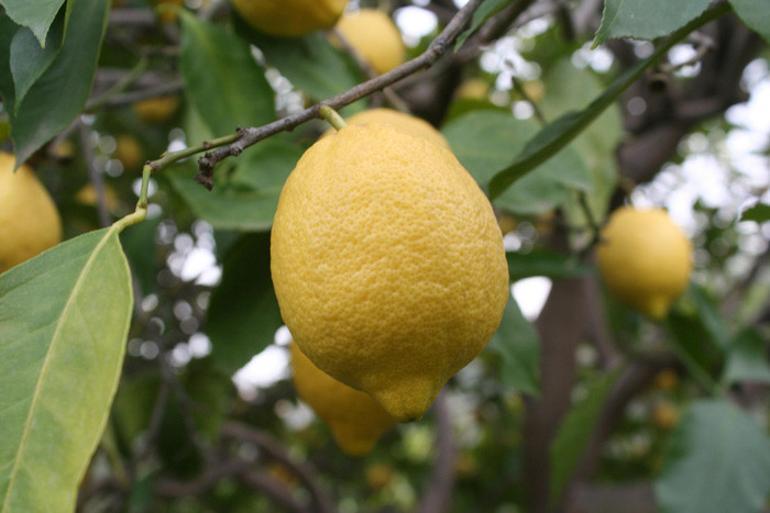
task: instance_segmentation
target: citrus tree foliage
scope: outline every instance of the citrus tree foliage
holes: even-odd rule
[[[766,508],[770,491],[770,441],[767,434],[770,321],[770,133],[765,122],[770,80],[770,4],[765,0],[620,0],[555,2],[545,0],[397,1],[360,0],[347,8],[379,8],[399,24],[406,45],[403,65],[378,78],[360,50],[331,27],[286,35],[281,20],[255,25],[241,0],[0,0],[0,150],[33,167],[62,214],[63,242],[9,269],[0,274],[0,513],[277,511],[305,512],[628,511],[678,513],[758,513]],[[351,457],[341,452],[330,429],[298,398],[289,378],[287,338],[271,277],[270,230],[284,183],[302,155],[337,119],[316,106],[329,103],[345,118],[374,106],[406,111],[431,123],[490,200],[503,235],[513,294],[487,347],[446,385],[428,415],[388,431],[366,457]],[[664,206],[686,227],[696,255],[689,286],[662,320],[651,320],[618,300],[603,283],[593,255],[611,214],[626,204]],[[0,191],[0,253],[14,244],[3,229],[19,219],[7,209],[9,189]],[[292,30],[322,12],[294,7],[275,16],[295,15]],[[628,282],[648,279],[629,262]],[[306,9],[343,2],[304,2]]]

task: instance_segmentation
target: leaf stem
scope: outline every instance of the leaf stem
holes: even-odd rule
[[[319,110],[320,116],[338,131],[347,126],[347,124],[343,118],[332,108],[326,105],[322,105]]]

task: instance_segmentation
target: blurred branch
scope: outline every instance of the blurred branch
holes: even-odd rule
[[[433,411],[436,418],[436,439],[435,446],[436,456],[433,463],[432,472],[425,491],[417,509],[417,513],[443,513],[449,510],[455,479],[455,464],[457,457],[457,449],[453,439],[451,417],[446,398],[446,392],[442,391],[437,398],[433,407]]]
[[[157,21],[155,13],[150,8],[114,8],[110,11],[108,23],[113,26],[126,26],[149,27],[156,25]]]
[[[466,64],[477,57],[489,43],[503,36],[509,29],[513,28],[514,24],[521,15],[533,4],[535,0],[518,0],[503,9],[498,13],[493,16],[472,36],[463,49],[457,52],[454,57],[455,62],[462,64]],[[520,22],[515,26],[521,26]]]
[[[198,160],[200,181],[210,183],[214,167],[227,157],[240,155],[244,149],[274,134],[292,129],[312,119],[318,118],[320,106],[325,105],[335,109],[343,107],[375,92],[383,89],[420,70],[431,66],[448,51],[469,21],[482,0],[470,0],[455,16],[436,39],[429,45],[428,49],[419,56],[384,74],[360,84],[343,93],[333,97],[300,112],[260,127],[245,128],[237,132],[238,138],[232,143],[205,154]]]
[[[93,140],[94,133],[89,126],[81,121],[79,129],[80,146],[88,171],[90,182],[94,190],[98,215],[99,223],[102,228],[110,225],[112,221],[108,208],[106,198],[106,189],[102,172],[97,166],[95,159]]]
[[[300,502],[292,496],[289,489],[279,480],[266,473],[248,472],[244,472],[239,475],[240,481],[253,489],[261,491],[273,501],[287,511],[294,513],[314,513],[314,510],[307,508]]]
[[[315,471],[310,465],[297,462],[288,454],[283,446],[276,440],[264,433],[253,429],[246,425],[235,422],[227,422],[222,429],[222,433],[225,437],[256,445],[267,455],[292,471],[311,494],[315,508],[315,513],[332,513],[334,508],[330,499],[318,485]]]
[[[199,495],[207,491],[217,484],[222,479],[236,475],[248,469],[249,463],[239,460],[232,460],[223,462],[217,465],[211,465],[199,476],[193,480],[189,481],[179,481],[168,479],[159,479],[155,484],[155,492],[159,495],[164,497],[173,498]]]
[[[159,84],[154,86],[139,90],[132,91],[121,94],[116,94],[104,99],[98,98],[91,102],[87,103],[85,110],[90,112],[100,108],[114,108],[129,105],[147,99],[172,95],[182,91],[184,84],[180,78],[169,82]]]

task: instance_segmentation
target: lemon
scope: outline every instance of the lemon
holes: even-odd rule
[[[293,380],[299,397],[311,407],[330,427],[337,443],[344,452],[351,455],[361,455],[369,453],[380,436],[395,424],[395,420],[368,394],[354,389],[336,380],[316,367],[299,348],[296,343],[291,343],[291,359],[293,371]]]
[[[666,401],[667,402],[659,402],[654,408],[652,413],[654,425],[663,430],[671,430],[678,424],[680,416],[678,408],[671,403]]]
[[[383,489],[392,483],[395,473],[392,466],[384,463],[375,463],[366,468],[365,474],[367,483],[368,483],[369,487],[376,491]]]
[[[321,138],[304,154],[286,182],[280,196],[272,230],[271,249],[272,276],[282,316],[303,352],[320,368],[342,382],[371,394],[392,416],[401,421],[421,417],[446,381],[480,352],[498,326],[509,295],[507,267],[501,234],[490,204],[473,179],[448,149],[384,125],[349,125],[330,137]]]
[[[440,132],[424,120],[414,116],[394,110],[385,108],[377,108],[363,111],[352,116],[346,120],[347,124],[353,125],[383,124],[407,134],[417,137],[421,137],[434,143],[448,148],[449,144]],[[326,136],[336,133],[335,128],[331,128],[323,135]]]
[[[682,293],[687,286],[692,268],[692,245],[680,228],[674,224],[666,212],[661,209],[639,209],[624,207],[614,212],[601,233],[602,238],[597,251],[599,269],[609,290],[621,300],[653,319],[661,319],[666,316],[671,305]]]
[[[138,118],[146,123],[155,124],[161,124],[170,120],[174,115],[179,107],[180,101],[177,96],[160,96],[162,97],[151,98],[137,102],[133,104],[133,109]]]
[[[298,37],[320,29],[331,29],[342,14],[349,0],[233,0],[233,5],[243,19],[257,30],[271,35],[285,37]]]
[[[406,57],[406,50],[399,31],[389,16],[383,12],[373,9],[364,9],[343,15],[337,25],[337,29],[345,39],[362,58],[379,74],[385,73],[403,63]]]
[[[48,193],[28,166],[22,166],[14,173],[15,158],[7,153],[0,152],[0,273],[34,256],[46,249],[57,244],[61,239],[61,221],[55,205]]]
[[[96,190],[92,184],[88,183],[81,188],[75,195],[75,200],[82,205],[92,207],[97,207],[98,201]],[[115,213],[119,211],[121,206],[119,197],[113,188],[109,184],[105,184],[105,202],[108,212]]]
[[[144,164],[144,153],[142,147],[135,137],[129,134],[121,134],[116,137],[116,143],[115,156],[122,164],[125,170],[133,170],[138,168]]]
[[[489,93],[489,84],[481,78],[471,78],[462,83],[455,92],[455,98],[462,100],[486,100]]]

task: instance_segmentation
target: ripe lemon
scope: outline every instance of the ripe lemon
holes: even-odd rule
[[[337,443],[344,452],[351,455],[361,455],[369,453],[380,436],[395,424],[395,420],[368,394],[354,389],[336,380],[316,367],[302,352],[296,343],[291,343],[291,359],[293,371],[293,380],[299,397],[311,407],[330,427]]]
[[[372,395],[394,417],[401,421],[421,417],[447,380],[481,351],[499,324],[508,296],[508,277],[502,237],[490,204],[473,179],[448,149],[384,125],[349,125],[330,137],[321,138],[302,157],[283,187],[273,224],[271,244],[271,271],[282,316],[303,352],[320,368],[342,382]]]
[[[179,107],[180,101],[177,96],[161,96],[163,97],[151,98],[137,102],[133,104],[133,109],[138,118],[146,123],[155,124],[161,124],[170,120],[176,112]]]
[[[329,29],[334,26],[344,10],[348,0],[233,0],[233,5],[243,19],[256,29],[267,34],[283,37],[298,37],[320,29]]]
[[[359,55],[379,74],[385,73],[403,63],[406,57],[406,51],[400,32],[389,16],[383,12],[373,9],[364,9],[346,14],[341,18],[336,28]]]
[[[394,110],[385,108],[378,108],[362,111],[346,119],[347,124],[355,125],[383,124],[407,134],[417,137],[421,137],[434,143],[444,147],[449,148],[449,144],[440,132],[424,120],[414,116]],[[334,128],[329,128],[323,136],[328,136],[337,132]]]
[[[666,212],[661,209],[636,209],[626,206],[613,213],[608,223],[602,231],[602,240],[597,251],[599,269],[609,290],[620,299],[653,319],[661,319],[665,317],[671,305],[686,288],[692,268],[692,245],[680,228],[674,224]]]
[[[121,134],[116,137],[116,143],[115,156],[122,164],[125,170],[130,171],[138,168],[144,164],[144,152],[141,145],[135,137],[129,134]]]
[[[48,193],[28,166],[22,166],[14,173],[13,169],[15,160],[13,156],[7,153],[0,152],[0,272],[5,272],[9,268],[35,256],[44,250],[57,244],[61,239],[61,221],[55,205]]]

